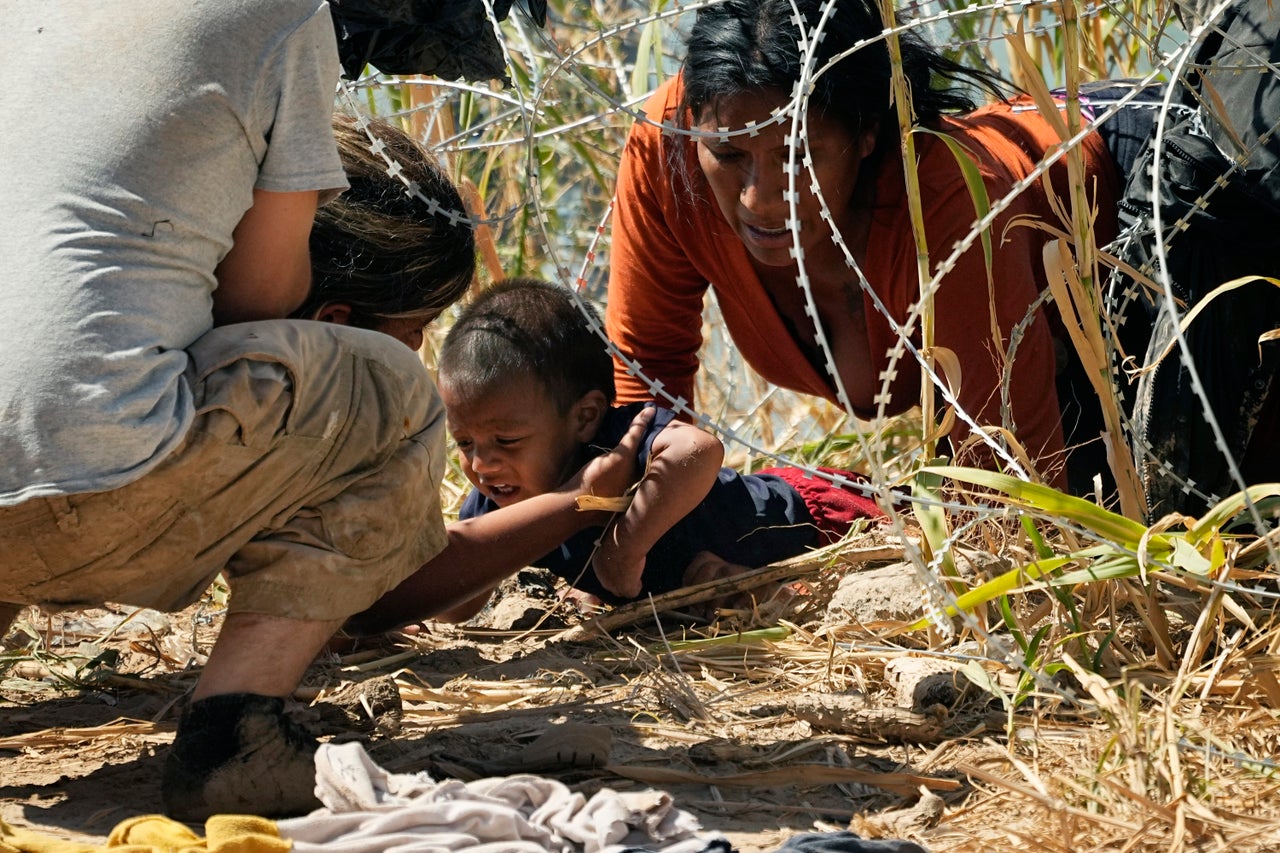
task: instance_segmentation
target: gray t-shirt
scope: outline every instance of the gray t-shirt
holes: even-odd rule
[[[339,68],[329,6],[320,0],[43,0],[7,4],[5,55],[12,77],[0,96],[0,200],[0,505],[17,504],[31,497],[107,490],[134,481],[157,464],[181,442],[195,412],[183,375],[188,359],[184,349],[211,328],[215,268],[231,246],[233,229],[251,203],[254,188],[280,192],[334,189],[347,186],[329,125]]]

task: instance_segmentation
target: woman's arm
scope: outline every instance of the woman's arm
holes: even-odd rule
[[[602,585],[613,594],[630,598],[642,593],[641,580],[647,554],[660,537],[701,503],[715,483],[723,461],[724,447],[718,438],[694,426],[679,422],[671,422],[654,438],[647,469],[626,512],[609,527],[593,560],[593,568]]]
[[[658,128],[638,121],[632,128],[620,162],[611,223],[610,269],[605,318],[607,335],[624,356],[639,362],[646,379],[660,381],[667,391],[692,403],[701,344],[702,312],[708,281],[694,266],[679,242],[681,229],[689,229],[692,218],[689,193],[674,193],[670,182],[683,180],[671,174],[667,148]],[[623,361],[615,355],[615,379],[619,404],[657,399],[662,406],[670,402],[652,393],[649,382],[629,373]],[[645,109],[651,119],[660,119],[669,96],[670,85],[657,91]]]
[[[638,449],[655,410],[647,407],[634,419],[617,448],[590,461],[576,476],[557,490],[447,526],[447,547],[367,610],[350,618],[346,629],[358,634],[376,633],[443,614],[457,620],[471,607],[478,611],[491,591],[502,579],[539,558],[582,529],[607,524],[610,513],[577,511],[576,500],[581,495],[621,495],[633,480]]]
[[[934,345],[953,350],[962,369],[958,399],[962,407],[981,425],[1002,425],[1001,388],[1007,370],[1010,376],[1009,397],[1011,423],[1020,442],[1045,472],[1060,464],[1063,445],[1061,418],[1055,386],[1056,364],[1052,334],[1043,306],[1023,333],[1011,363],[1006,358],[1013,330],[1024,322],[1044,280],[1042,253],[1044,234],[1027,221],[1013,223],[1028,212],[1026,206],[1017,201],[991,228],[992,260],[989,272],[981,242],[976,240],[944,278],[935,298],[936,333]],[[966,235],[976,215],[967,191],[940,200],[934,210],[928,236],[935,264],[949,253],[956,240]],[[1012,185],[997,176],[987,178],[990,198],[1000,198]],[[953,447],[971,434],[968,425],[958,421],[952,433]],[[994,465],[990,449],[978,449],[973,463]],[[1050,474],[1050,483],[1064,486],[1065,480]],[[938,397],[939,411],[944,402]]]
[[[232,247],[215,270],[218,285],[213,294],[214,325],[286,317],[303,302],[310,288],[311,272],[308,241],[318,202],[319,191],[275,192],[254,189],[252,206],[246,211],[234,230]]]

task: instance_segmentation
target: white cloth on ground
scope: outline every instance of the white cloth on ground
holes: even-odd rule
[[[316,757],[317,795],[325,807],[304,817],[279,821],[280,836],[292,840],[296,853],[409,853],[431,853],[464,850],[473,853],[615,853],[638,846],[667,853],[700,853],[714,836],[701,832],[697,818],[675,807],[668,793],[652,790],[624,792],[603,789],[588,797],[572,791],[560,781],[529,775],[486,778],[468,782],[452,780],[435,781],[425,774],[392,774],[377,765],[358,742],[322,745]]]

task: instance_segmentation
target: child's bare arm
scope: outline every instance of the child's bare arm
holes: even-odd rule
[[[482,610],[492,597],[498,586],[494,585],[486,589],[474,597],[455,606],[438,613],[432,618],[436,621],[451,623],[462,623],[472,618]],[[522,567],[517,567],[512,571],[517,570]]]
[[[592,565],[602,585],[616,596],[634,597],[642,592],[641,578],[647,553],[657,540],[704,499],[716,481],[724,456],[724,447],[718,438],[692,425],[673,420],[655,437],[651,450],[648,468],[638,486],[630,507],[607,530]]]
[[[644,431],[652,420],[653,409],[645,409],[633,421],[616,449],[589,462],[575,477],[554,492],[545,493],[477,517],[449,524],[447,547],[365,611],[350,618],[345,628],[355,634],[375,633],[444,614],[455,618],[473,606],[476,612],[501,580],[543,555],[580,530],[603,523],[608,517],[604,512],[579,512],[575,501],[580,495],[620,495],[634,476],[635,461]]]

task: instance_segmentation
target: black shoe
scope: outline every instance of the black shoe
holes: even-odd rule
[[[266,817],[283,817],[304,814],[321,806],[315,794],[315,755],[319,743],[283,713],[284,699],[240,693],[213,696],[193,703],[183,715],[163,772],[162,794],[165,813],[176,820],[202,822],[213,814],[248,814]]]

